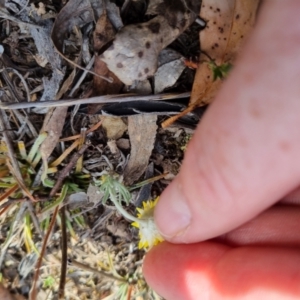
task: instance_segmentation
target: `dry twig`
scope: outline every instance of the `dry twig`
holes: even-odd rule
[[[0,103],[0,109],[11,109],[30,108],[37,107],[35,108],[51,107],[55,107],[70,106],[84,104],[94,104],[98,103],[105,104],[109,104],[119,102],[139,101],[170,100],[178,99],[183,98],[188,98],[190,95],[190,91],[185,93],[171,93],[152,95],[144,95],[128,94],[108,95],[88,98],[76,99],[58,100],[54,100],[42,102],[33,102],[27,103],[29,102],[15,103]]]

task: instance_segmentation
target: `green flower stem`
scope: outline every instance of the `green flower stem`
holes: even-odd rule
[[[135,222],[139,222],[140,220],[137,218],[128,213],[119,203],[115,197],[116,196],[112,193],[110,193],[110,198],[112,202],[113,202],[117,209],[123,216],[131,221]]]

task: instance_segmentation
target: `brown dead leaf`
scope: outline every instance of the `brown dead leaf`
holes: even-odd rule
[[[158,63],[158,53],[173,41],[187,28],[194,22],[199,11],[200,1],[193,1],[177,0],[175,4],[170,1],[165,1],[159,2],[155,10],[159,15],[148,22],[126,26],[120,30],[116,36],[112,47],[108,49],[102,54],[101,58],[107,65],[110,70],[115,73],[120,80],[129,86],[136,80],[144,80],[153,75],[156,71]]]
[[[58,15],[54,24],[51,36],[54,44],[59,52],[65,59],[69,61],[63,54],[63,47],[65,39],[68,33],[76,27],[80,27],[88,23],[93,21],[94,16],[92,7],[88,0],[80,1],[82,0],[70,0],[63,8]],[[41,146],[42,157],[44,165],[47,165],[47,161],[53,150],[58,142],[61,135],[67,112],[67,107],[63,107],[59,108],[56,108],[49,110],[44,121],[42,132],[47,132],[48,136],[47,137]],[[67,89],[74,76],[75,72],[74,71],[66,81]],[[64,85],[61,90],[65,92]]]
[[[69,107],[57,107],[59,108],[54,108],[49,110],[45,118],[41,132],[47,132],[48,134],[47,138],[44,141],[41,146],[41,148],[42,158],[45,165],[47,165],[47,161],[52,152],[56,146],[62,133],[62,131],[66,116],[68,108]]]
[[[96,96],[111,94],[119,94],[124,84],[109,70],[104,62],[100,60],[99,56],[95,56],[94,72],[97,74],[103,76],[107,78],[112,78],[114,82],[108,82],[97,76],[94,76],[93,90],[94,88],[93,94]],[[94,37],[94,48],[95,52],[99,52],[106,45],[114,39],[116,32],[112,24],[107,15],[106,11],[104,11],[98,20],[96,26],[93,37]],[[95,105],[89,105],[89,113],[93,114],[100,110],[103,105],[99,104]]]
[[[131,147],[130,158],[124,172],[124,179],[126,184],[130,185],[141,177],[141,176],[145,171],[148,165],[149,161],[154,145],[156,135],[157,127],[156,120],[157,122],[157,115],[136,115],[128,117],[128,130],[130,139]]]
[[[96,24],[96,26],[95,30],[93,34],[94,47],[94,51],[98,52],[102,49],[101,48],[114,39],[116,32],[116,31],[113,26],[108,17],[107,14],[106,9],[99,18]]]
[[[210,103],[219,89],[222,82],[220,79],[213,81],[213,74],[208,62],[209,60],[208,56],[215,61],[216,65],[220,66],[227,63],[233,64],[238,53],[244,41],[250,30],[254,26],[257,10],[260,0],[230,0],[226,1],[210,0],[202,0],[201,17],[207,21],[207,26],[200,34],[200,41],[202,54],[200,56],[200,64],[197,70],[191,95],[190,104],[197,105]]]

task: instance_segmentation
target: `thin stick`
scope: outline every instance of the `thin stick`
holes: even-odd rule
[[[0,109],[24,109],[36,107],[40,108],[47,107],[53,107],[70,106],[84,104],[108,104],[120,102],[139,101],[170,100],[190,97],[190,91],[185,93],[171,93],[167,94],[147,95],[125,94],[113,95],[109,95],[87,98],[77,99],[55,100],[39,102],[32,102],[10,103],[0,103]]]
[[[54,211],[49,227],[45,236],[41,251],[40,256],[37,263],[35,273],[34,272],[33,284],[29,294],[29,299],[32,300],[36,300],[37,298],[37,283],[41,266],[46,248],[49,237],[53,227],[55,223],[59,208],[59,206],[57,206]]]
[[[61,228],[62,232],[61,241],[62,257],[60,280],[58,293],[59,299],[64,299],[65,289],[66,278],[67,268],[67,246],[68,248],[67,241],[67,233],[66,222],[65,207],[63,206],[60,211],[61,217]]]
[[[82,146],[78,152],[74,153],[70,160],[70,161],[59,174],[56,182],[49,194],[49,198],[51,198],[55,196],[55,195],[61,187],[65,178],[68,176],[74,166],[81,155],[83,155],[83,154],[88,147],[88,145],[86,144]]]
[[[102,122],[102,120],[99,121],[99,122],[95,124],[89,129],[88,129],[86,133],[87,135],[92,132],[96,130],[101,126]],[[60,142],[67,141],[77,140],[76,139],[80,138],[81,135],[79,133],[78,135],[70,136],[71,137],[62,138],[58,141]]]
[[[69,265],[85,270],[89,272],[91,272],[98,275],[107,277],[108,278],[116,280],[122,282],[127,283],[127,280],[122,278],[117,277],[111,274],[105,273],[107,272],[100,271],[96,269],[92,268],[89,266],[72,259],[69,259]]]
[[[179,119],[179,118],[184,116],[195,109],[198,105],[199,106],[197,102],[190,105],[183,111],[176,115],[171,117],[166,120],[161,124],[162,128],[165,128],[171,125]]]

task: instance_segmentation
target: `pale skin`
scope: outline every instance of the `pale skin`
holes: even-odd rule
[[[167,299],[201,300],[236,299],[300,299],[300,192],[294,192],[300,185],[300,24],[299,20],[300,0],[265,0],[255,28],[248,40],[232,72],[201,122],[187,150],[180,173],[162,195],[156,207],[155,216],[156,223],[167,241],[155,247],[147,254],[144,265],[144,274],[148,282],[156,291]]]

